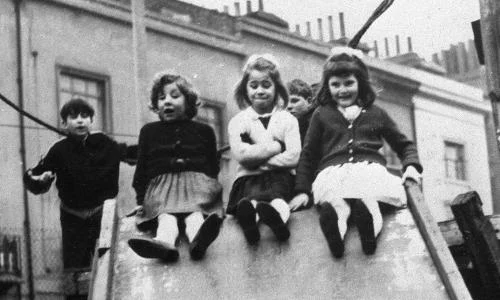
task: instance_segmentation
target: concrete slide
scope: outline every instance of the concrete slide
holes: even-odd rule
[[[95,265],[94,278],[89,298],[96,299],[275,299],[471,299],[456,268],[449,265],[450,254],[447,249],[440,249],[443,245],[426,241],[426,236],[419,227],[421,217],[412,213],[409,208],[389,212],[384,215],[384,226],[378,240],[378,247],[375,255],[367,256],[362,251],[358,233],[355,225],[350,225],[346,238],[346,250],[343,258],[337,259],[332,256],[319,226],[317,210],[311,209],[293,213],[289,221],[291,236],[288,242],[279,243],[266,225],[260,225],[262,239],[257,246],[248,246],[235,219],[229,215],[225,220],[219,238],[210,246],[204,259],[200,261],[190,260],[186,239],[182,239],[179,246],[180,260],[174,263],[165,263],[160,261],[141,258],[129,248],[127,241],[130,237],[142,234],[135,229],[134,218],[122,218],[114,223],[114,236],[108,244],[109,248]]]

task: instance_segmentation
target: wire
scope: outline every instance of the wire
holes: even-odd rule
[[[352,48],[356,48],[358,45],[361,38],[374,21],[381,15],[393,4],[394,0],[384,0],[375,10],[367,21],[361,28],[353,37],[350,41],[349,40],[348,46]]]
[[[29,113],[25,111],[20,108],[6,97],[2,94],[0,92],[0,99],[17,111],[22,115],[43,126],[59,134],[64,136],[68,136],[68,134],[53,126],[41,120]]]

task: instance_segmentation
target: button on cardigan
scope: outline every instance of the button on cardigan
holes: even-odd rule
[[[136,191],[137,204],[142,204],[145,193],[150,180],[159,175],[176,172],[191,171],[204,173],[211,177],[216,178],[219,172],[219,162],[217,157],[216,140],[215,134],[212,128],[208,125],[189,120],[179,120],[181,121],[167,122],[159,121],[146,124],[141,130],[139,138],[138,151],[138,162],[134,176],[133,182],[133,186]]]

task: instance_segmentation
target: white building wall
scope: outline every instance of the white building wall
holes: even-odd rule
[[[492,201],[487,146],[485,131],[485,124],[483,112],[475,112],[471,110],[443,104],[418,95],[414,97],[417,144],[421,162],[424,168],[423,181],[423,190],[425,198],[437,222],[454,219],[449,204],[458,194],[473,190],[478,191],[483,203],[483,211],[487,215],[492,213]],[[457,143],[464,145],[465,165],[465,181],[446,178],[445,161],[445,141]]]

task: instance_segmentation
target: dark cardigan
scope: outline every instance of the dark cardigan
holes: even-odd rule
[[[383,140],[386,140],[391,147],[397,154],[405,171],[407,166],[412,165],[421,173],[422,167],[419,162],[417,150],[415,144],[399,131],[395,123],[384,110],[374,105],[364,109],[351,125],[350,123],[334,105],[321,106],[313,113],[297,169],[296,184],[295,189],[297,193],[303,192],[310,193],[312,183],[319,172],[329,166],[366,161],[379,163],[385,166],[387,161],[378,151],[383,147]]]
[[[142,205],[145,193],[150,180],[159,175],[167,173],[191,171],[204,173],[211,177],[216,178],[219,172],[219,162],[217,157],[216,138],[213,129],[208,125],[188,120],[181,120],[183,121],[165,122],[159,121],[147,124],[141,129],[139,138],[138,151],[138,161],[133,181],[133,186],[136,192],[136,196],[137,204]],[[183,162],[177,160],[182,158]]]
[[[299,117],[298,116],[299,130],[301,139],[301,143],[303,147],[305,140],[305,138],[309,125],[313,112],[316,107],[311,107],[305,114]]]
[[[120,145],[103,133],[92,133],[84,140],[70,136],[55,143],[49,150],[47,154],[38,164],[35,168],[31,169],[33,175],[39,175],[47,171],[52,171],[56,176],[56,185],[59,197],[64,205],[73,209],[89,209],[97,207],[103,204],[104,200],[114,198],[118,192],[119,166],[121,155]],[[52,181],[41,183],[27,175],[29,169],[24,175],[24,182],[28,190],[35,194],[44,193],[50,188]]]

